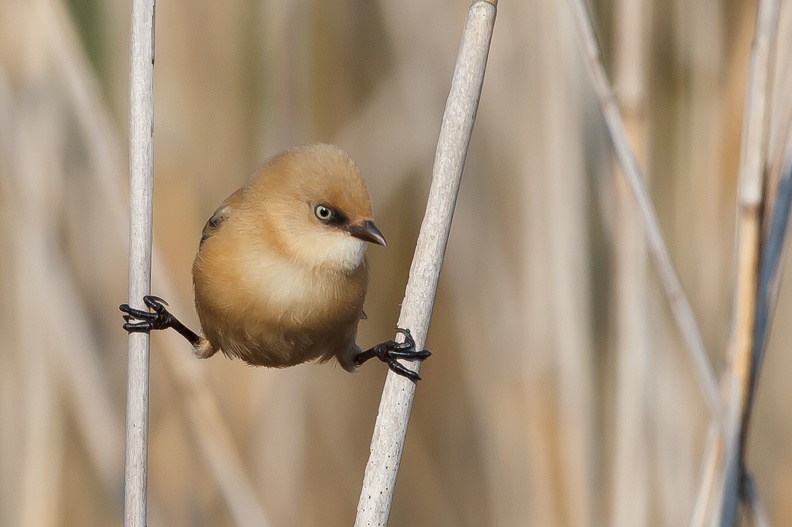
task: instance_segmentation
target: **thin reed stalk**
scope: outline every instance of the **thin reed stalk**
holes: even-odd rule
[[[743,452],[747,430],[744,425],[748,422],[752,379],[755,366],[753,362],[761,243],[762,210],[764,191],[765,171],[767,164],[767,136],[769,117],[769,97],[771,90],[775,41],[778,25],[779,0],[762,0],[758,6],[744,114],[737,203],[736,277],[734,287],[734,298],[732,326],[728,350],[729,368],[727,376],[725,456],[723,466],[725,474],[720,513],[720,526],[727,527],[738,524],[740,494],[744,483]]]
[[[465,160],[480,97],[496,13],[496,1],[475,0],[469,10],[440,132],[433,171],[433,176],[425,215],[419,235],[398,325],[411,330],[418,347],[423,347],[425,341]],[[389,371],[386,381],[380,405],[357,511],[356,526],[387,525],[416,386],[416,384]],[[419,370],[421,363],[413,363],[410,367]]]
[[[765,172],[767,165],[767,142],[769,98],[771,91],[775,41],[778,25],[779,0],[762,0],[758,6],[744,114],[737,201],[737,240],[735,244],[737,268],[734,289],[734,300],[731,336],[728,345],[729,368],[726,379],[726,449],[722,467],[724,471],[723,490],[720,513],[720,526],[725,527],[737,525],[739,517],[739,502],[744,483],[743,453],[750,414],[751,385],[755,366],[753,362],[758,289]]]
[[[153,166],[153,75],[154,53],[154,0],[134,0],[132,10],[130,86],[130,219],[129,244],[129,305],[138,308],[145,308],[141,304],[143,296],[149,294],[151,277]],[[145,333],[130,333],[128,343],[128,372],[125,481],[125,527],[141,527],[146,525],[149,391],[149,370],[150,352],[149,335]]]

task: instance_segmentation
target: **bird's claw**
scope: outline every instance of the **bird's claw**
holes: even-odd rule
[[[421,379],[420,375],[416,372],[409,369],[397,361],[397,359],[413,360],[422,361],[431,356],[431,352],[427,350],[416,350],[415,346],[415,342],[408,329],[397,328],[397,332],[404,336],[404,342],[399,343],[393,340],[385,342],[376,346],[365,352],[359,353],[354,360],[356,364],[361,365],[370,358],[376,356],[381,361],[387,364],[390,369],[395,373],[417,382]]]
[[[126,321],[122,328],[128,332],[148,332],[152,330],[160,330],[172,327],[174,320],[173,316],[166,309],[167,302],[159,297],[151,295],[147,295],[143,297],[144,303],[154,312],[140,310],[133,308],[128,304],[123,304],[118,307],[125,314],[122,318]]]
[[[400,343],[393,341],[393,344],[390,348],[388,355],[391,358],[398,358],[410,360],[417,360],[422,361],[431,356],[431,352],[427,350],[416,350],[415,342],[408,329],[396,328],[397,333],[404,335],[404,342]]]

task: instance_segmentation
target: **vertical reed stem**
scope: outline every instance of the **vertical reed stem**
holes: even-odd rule
[[[154,54],[154,20],[155,0],[133,0],[131,35],[130,98],[130,210],[129,253],[129,305],[138,308],[145,308],[141,304],[143,296],[150,293],[152,234],[153,144],[153,76]],[[130,333],[128,343],[128,370],[125,487],[125,527],[141,527],[146,525],[147,502],[146,498],[149,377],[149,336],[145,333]]]
[[[740,494],[743,483],[743,451],[747,431],[745,427],[750,414],[751,385],[754,372],[754,341],[761,244],[761,230],[765,175],[767,163],[767,135],[775,42],[778,29],[779,0],[762,0],[758,4],[756,26],[753,42],[743,125],[737,209],[736,269],[732,329],[728,349],[729,370],[727,380],[726,403],[725,480],[721,504],[720,526],[727,527],[738,525]]]
[[[399,327],[410,329],[418,347],[423,347],[429,324],[440,271],[449,233],[464,164],[480,97],[496,12],[496,1],[475,0],[469,10],[440,132],[433,171],[433,177],[425,215],[420,232],[399,320]],[[356,526],[387,526],[408,423],[416,387],[412,381],[389,372],[386,381],[380,405],[357,511]],[[420,363],[412,363],[409,367],[419,371]]]

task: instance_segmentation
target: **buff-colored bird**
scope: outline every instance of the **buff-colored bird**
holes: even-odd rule
[[[371,200],[358,167],[345,152],[332,145],[317,144],[289,149],[274,156],[242,187],[225,200],[206,223],[193,267],[195,303],[203,332],[199,336],[168,312],[162,299],[146,295],[144,302],[153,312],[137,310],[126,304],[119,307],[126,314],[124,328],[129,332],[173,328],[191,342],[198,357],[207,358],[218,352],[256,366],[286,367],[317,359],[324,362],[333,358],[348,372],[369,359],[377,356],[395,372],[417,381],[420,377],[395,359],[424,360],[431,352],[416,350],[408,330],[401,330],[406,342],[387,341],[363,352],[356,344],[357,325],[362,316],[368,281],[368,266],[365,255],[368,242],[386,246],[385,239],[373,221]]]

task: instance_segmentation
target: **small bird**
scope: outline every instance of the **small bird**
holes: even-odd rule
[[[321,143],[287,149],[268,160],[246,184],[228,197],[205,224],[192,271],[196,308],[203,332],[198,335],[167,311],[164,299],[149,295],[143,299],[150,312],[121,305],[127,332],[139,332],[173,328],[193,345],[196,356],[207,359],[219,351],[230,358],[238,358],[250,365],[283,368],[317,359],[322,362],[335,358],[343,369],[351,372],[371,358],[377,357],[395,372],[417,382],[421,376],[396,361],[402,359],[423,361],[432,354],[426,350],[417,350],[408,329],[397,329],[405,338],[403,344],[390,340],[364,351],[356,344],[357,325],[364,316],[363,307],[369,279],[366,251],[368,243],[386,246],[385,238],[372,219],[371,199],[357,164],[337,146]]]

